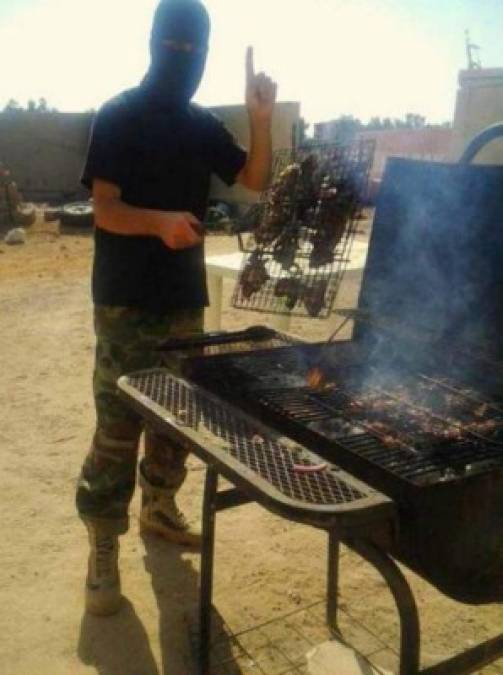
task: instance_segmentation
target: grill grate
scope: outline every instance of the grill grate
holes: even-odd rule
[[[163,371],[154,371],[131,376],[128,381],[139,393],[170,412],[181,424],[189,426],[202,434],[208,433],[224,442],[222,448],[286,496],[300,502],[319,505],[345,504],[367,496],[355,487],[337,477],[337,469],[329,467],[316,473],[299,473],[294,466],[311,466],[311,457],[297,445],[289,445],[262,434],[243,418],[237,417],[225,405],[221,405],[203,394],[200,390],[193,390]]]
[[[192,363],[191,377],[219,395],[260,416],[276,428],[321,453],[326,457],[350,470],[359,470],[351,461],[357,457],[395,477],[419,486],[458,479],[495,466],[503,466],[502,416],[489,414],[497,407],[490,403],[480,422],[494,423],[496,432],[486,436],[471,430],[470,425],[479,423],[472,410],[474,399],[464,391],[457,392],[441,381],[400,371],[398,386],[413,389],[413,385],[434,387],[433,397],[445,393],[455,402],[450,413],[429,413],[425,408],[397,398],[385,390],[369,390],[391,406],[375,413],[364,408],[361,412],[351,406],[360,394],[357,382],[364,358],[356,356],[356,363],[332,364],[331,378],[336,384],[335,388],[318,391],[306,386],[308,372],[312,364],[318,361],[321,348],[328,362],[332,348],[337,354],[340,348],[336,345],[324,346],[312,345],[230,356],[223,356]],[[386,422],[386,432],[381,431],[377,423]],[[455,433],[456,438],[443,436],[444,432]],[[477,404],[481,401],[477,392]]]

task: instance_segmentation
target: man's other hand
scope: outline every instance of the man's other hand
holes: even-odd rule
[[[147,235],[161,238],[165,245],[174,250],[189,248],[199,244],[203,241],[204,228],[201,222],[191,212],[179,212],[140,208],[132,206],[122,201],[122,192],[120,186],[98,179],[93,179],[93,195],[96,227],[100,228],[119,235],[130,236]]]
[[[190,248],[200,244],[203,240],[204,228],[201,222],[191,212],[165,212],[159,225],[158,231],[158,235],[167,247],[176,250],[180,250]]]

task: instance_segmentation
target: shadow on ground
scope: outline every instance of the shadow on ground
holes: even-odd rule
[[[151,647],[151,640],[131,603],[125,598],[120,612],[115,616],[102,618],[84,614],[82,620],[77,654],[84,664],[94,666],[99,675],[191,675],[197,672],[197,641],[198,573],[190,560],[183,557],[183,549],[166,543],[155,537],[143,536],[146,553],[144,559],[145,570],[150,575],[159,615],[159,640],[161,655],[159,663]],[[225,645],[223,621],[215,614],[214,619],[214,635],[219,637],[219,660],[231,666],[232,660],[231,651]],[[234,664],[233,673],[242,672]]]

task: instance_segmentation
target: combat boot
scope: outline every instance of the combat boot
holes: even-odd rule
[[[120,579],[118,566],[119,544],[117,535],[104,534],[90,522],[86,523],[89,536],[90,550],[86,583],[86,594],[85,598],[86,610],[93,615],[104,616],[114,614],[120,609],[121,599]]]
[[[139,483],[142,490],[142,505],[140,517],[140,534],[155,533],[170,542],[197,549],[201,546],[201,532],[190,525],[184,515],[177,506],[173,490],[169,488],[154,486],[147,480],[140,464],[140,474]]]

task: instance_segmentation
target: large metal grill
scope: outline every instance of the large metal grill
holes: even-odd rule
[[[398,378],[399,386],[432,385],[433,400],[454,389],[454,410],[458,418],[454,425],[452,414],[439,409],[431,415],[416,414],[415,407],[391,397],[393,405],[391,419],[381,412],[374,417],[368,409],[354,411],[350,406],[362,395],[360,385],[370,357],[362,345],[354,342],[341,342],[327,345],[296,345],[264,350],[191,358],[185,362],[185,374],[193,381],[310,449],[330,463],[335,464],[375,489],[395,499],[399,510],[399,530],[391,548],[392,553],[448,595],[461,601],[478,603],[499,600],[503,597],[503,548],[500,541],[503,528],[503,502],[498,496],[503,488],[502,407],[483,390],[467,389],[463,382],[462,397],[453,382],[439,373],[409,371],[398,359],[389,388],[390,394]],[[308,373],[322,364],[328,380],[336,382],[338,386],[313,389],[307,385]],[[473,420],[473,405],[483,408],[482,423],[491,422],[493,429],[481,435],[466,427],[466,418]],[[387,402],[386,392],[379,391],[380,400]]]

